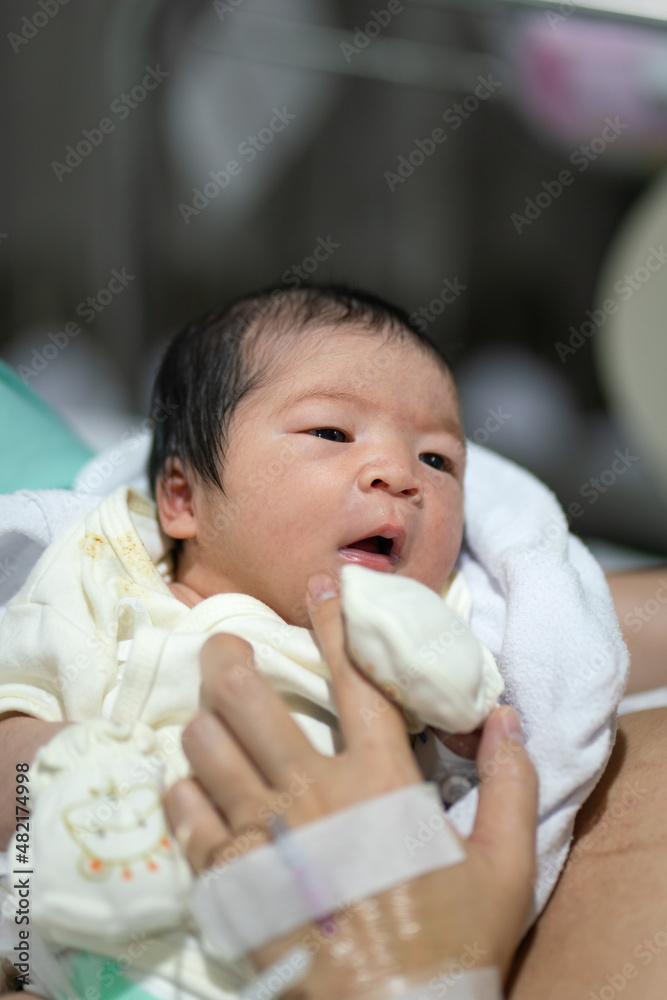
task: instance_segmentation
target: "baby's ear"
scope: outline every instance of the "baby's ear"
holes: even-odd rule
[[[196,536],[197,526],[194,479],[178,457],[172,457],[167,460],[156,485],[156,500],[159,518],[162,529],[168,536],[177,539],[190,538]]]

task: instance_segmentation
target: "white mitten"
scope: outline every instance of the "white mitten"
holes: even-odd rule
[[[357,665],[403,709],[410,732],[420,732],[427,724],[451,733],[469,733],[481,725],[497,702],[504,685],[491,653],[472,633],[464,621],[439,595],[423,584],[405,576],[373,570],[357,565],[345,565],[341,570],[343,611],[348,650]]]
[[[31,788],[31,917],[45,939],[68,945],[88,947],[130,938],[135,932],[148,934],[181,925],[188,914],[187,901],[191,878],[189,868],[171,837],[160,802],[163,789],[188,770],[180,744],[180,731],[154,731],[140,722],[124,728],[99,718],[67,727],[40,749],[28,777]],[[14,843],[10,844],[10,858],[16,853]]]

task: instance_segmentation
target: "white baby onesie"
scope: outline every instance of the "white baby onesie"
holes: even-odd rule
[[[167,587],[168,561],[152,501],[122,487],[48,550],[9,607],[0,629],[0,712],[20,711],[51,721],[69,720],[83,724],[63,731],[39,752],[33,768],[33,920],[50,942],[113,955],[132,934],[156,935],[148,952],[136,960],[135,969],[179,982],[187,965],[189,988],[207,981],[198,996],[234,997],[240,970],[209,969],[188,927],[188,870],[167,831],[159,802],[160,792],[188,770],[180,745],[180,729],[199,707],[199,649],[209,634],[222,631],[240,635],[252,643],[257,665],[285,697],[298,722],[320,752],[334,753],[340,743],[326,669],[309,630],[288,625],[266,605],[246,595],[222,593],[188,610]],[[496,702],[503,686],[491,654],[471,636],[458,612],[469,615],[465,586],[456,578],[444,602],[426,587],[398,576],[348,566],[343,571],[343,604],[349,646],[361,666],[402,705],[413,733],[428,723],[453,731],[469,731],[481,723]]]

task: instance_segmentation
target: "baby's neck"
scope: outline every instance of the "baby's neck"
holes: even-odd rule
[[[202,596],[198,594],[190,587],[184,583],[176,582],[168,583],[169,589],[176,598],[190,608],[192,608],[203,600]]]

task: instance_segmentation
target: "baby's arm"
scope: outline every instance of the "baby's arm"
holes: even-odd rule
[[[16,765],[23,762],[32,763],[37,750],[49,741],[58,732],[70,723],[64,722],[47,722],[20,713],[12,712],[4,716],[0,722],[0,850],[6,850],[9,841],[15,829]]]

